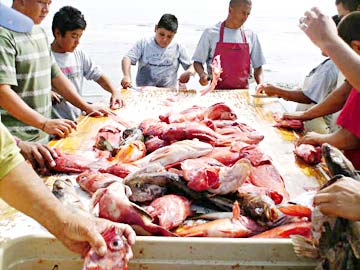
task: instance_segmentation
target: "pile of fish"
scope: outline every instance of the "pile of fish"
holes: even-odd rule
[[[59,179],[54,183],[53,193],[63,201],[69,201],[82,212],[92,212],[97,209],[96,215],[117,222],[130,224],[139,235],[185,236],[232,237],[287,237],[295,233],[309,238],[311,234],[311,222],[312,204],[301,200],[289,201],[289,196],[282,177],[272,162],[271,157],[264,153],[258,144],[265,137],[248,125],[237,121],[237,116],[231,108],[224,103],[217,103],[208,107],[194,106],[182,111],[161,114],[158,119],[145,119],[136,127],[123,130],[114,126],[103,126],[94,139],[93,149],[98,157],[97,161],[58,152],[56,172],[77,173],[76,181],[79,186],[91,196],[91,208],[82,206],[70,180]]]

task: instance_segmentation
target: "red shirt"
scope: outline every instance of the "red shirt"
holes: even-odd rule
[[[337,120],[337,124],[341,126],[342,128],[346,129],[356,136],[356,137],[360,138],[360,119],[358,118],[360,115],[360,92],[353,88],[351,91],[349,96]],[[346,156],[353,164],[356,169],[360,169],[360,149],[353,150],[347,150],[343,152]]]

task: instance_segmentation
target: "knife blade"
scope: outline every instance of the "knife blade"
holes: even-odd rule
[[[249,96],[256,98],[278,98],[278,96],[270,96],[262,94],[252,94]]]

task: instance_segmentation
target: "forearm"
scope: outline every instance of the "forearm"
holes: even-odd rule
[[[194,64],[193,64],[191,65],[190,66],[186,71],[187,72],[189,72],[193,77],[196,73],[195,68],[194,69]]]
[[[0,85],[0,106],[15,118],[24,123],[39,129],[43,129],[44,123],[48,120],[46,118],[31,108],[11,89],[9,85]]]
[[[259,84],[263,82],[263,73],[262,66],[259,67],[254,69],[254,78],[257,84]]]
[[[129,57],[125,56],[124,58],[123,56],[122,63],[122,68],[123,76],[126,77],[132,78],[131,77],[131,61]]]
[[[65,213],[64,209],[59,201],[52,194],[39,177],[26,162],[23,162],[16,167],[0,181],[0,197],[10,205],[25,214],[33,218],[47,228],[51,233],[55,233],[57,229],[62,227],[64,221]]]
[[[304,111],[305,116],[309,119],[313,119],[318,117],[322,117],[330,114],[335,113],[341,110],[346,102],[346,101],[351,90],[352,86],[346,82],[344,82],[338,89],[334,91],[329,95],[320,103],[312,107],[305,112]]]
[[[280,88],[276,88],[274,92],[276,93],[276,95],[286,100],[295,102],[299,103],[308,104],[312,104],[310,103],[314,102],[305,95],[304,94],[302,90],[288,90]]]
[[[194,69],[199,76],[200,77],[206,73],[204,70],[203,64],[199,62],[195,62],[193,63]]]
[[[333,61],[339,69],[344,75],[350,83],[350,84],[360,91],[360,59],[359,55],[355,52],[342,40],[339,38],[323,44],[323,51],[327,53],[327,54]]]
[[[68,101],[76,107],[86,112],[87,112],[88,108],[88,105],[78,93],[72,83],[62,74],[60,74],[60,75],[54,78],[51,82],[53,87],[56,91],[58,93],[62,96]]]
[[[116,89],[113,85],[110,80],[107,76],[103,74],[99,78],[96,82],[105,90],[112,94],[116,91]]]
[[[342,128],[340,129],[334,133],[322,135],[322,136],[319,140],[319,144],[328,143],[337,148],[341,150],[352,150],[360,148],[360,138],[357,137],[349,131],[346,129]]]

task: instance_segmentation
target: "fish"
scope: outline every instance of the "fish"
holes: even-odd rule
[[[146,209],[150,215],[155,219],[153,220],[158,220],[158,224],[165,229],[170,230],[179,226],[188,216],[192,215],[192,211],[190,209],[191,201],[186,198],[182,196],[171,194],[166,195],[152,201],[150,205]]]
[[[322,154],[324,158],[325,162],[330,173],[330,176],[334,177],[336,175],[341,175],[353,178],[354,179],[360,181],[360,177],[359,175],[352,164],[344,155],[340,150],[335,147],[331,146],[330,144],[324,143],[322,146]]]
[[[278,116],[279,115],[274,115],[274,119],[276,122],[277,123],[273,126],[275,127],[289,129],[297,131],[303,131],[304,129],[304,124],[302,120],[288,119],[283,119]]]
[[[56,179],[53,185],[52,192],[55,196],[57,198],[58,198],[65,207],[73,212],[88,216],[90,215],[89,209],[81,200],[71,180],[69,179],[64,179],[58,178],[60,179]]]
[[[94,208],[98,205],[99,209],[99,217],[107,219],[116,222],[130,224],[138,235],[150,235],[171,236],[175,236],[173,233],[153,223],[151,215],[142,208],[129,200],[128,198],[131,194],[131,189],[127,186],[119,182],[115,182],[106,188],[100,189],[94,193],[92,200],[92,204]]]
[[[249,237],[252,238],[290,238],[292,234],[293,235],[300,235],[306,238],[310,238],[311,232],[311,222],[305,221],[301,221],[303,222],[295,222],[279,226],[263,232],[259,234]]]
[[[212,91],[216,88],[217,82],[222,80],[221,78],[221,74],[223,71],[222,67],[221,66],[221,59],[220,55],[216,55],[213,59],[211,66],[212,72],[212,80],[209,86],[205,88],[200,91],[201,96],[202,96]]]
[[[294,152],[296,155],[296,156],[300,157],[303,161],[310,165],[315,165],[321,162],[321,147],[307,144],[301,144],[297,146],[296,145]]]
[[[220,237],[235,238],[248,237],[257,233],[264,231],[264,228],[260,226],[255,222],[248,218],[244,216],[240,215],[240,209],[239,205],[236,201],[233,206],[233,214],[232,218],[219,219],[204,223],[193,226],[184,227],[180,227],[174,231],[178,236],[189,237]]]
[[[105,127],[100,128],[96,136],[95,141],[94,148],[95,148],[102,151],[113,151],[114,148],[118,147],[118,146],[122,140],[121,135],[121,131],[119,128],[109,125],[103,126]]]
[[[54,149],[58,155],[58,157],[54,159],[56,165],[57,166],[49,168],[54,172],[73,173],[80,173],[90,169],[90,164],[94,162],[93,160],[90,160],[85,157],[78,155],[69,154],[62,152],[56,148]]]
[[[146,156],[146,147],[143,141],[138,140],[136,141],[132,141],[125,144],[122,144],[117,150],[116,148],[116,153],[111,159],[110,157],[110,161],[115,161],[123,163],[130,163],[138,160]]]
[[[164,171],[158,172],[149,172],[130,174],[124,179],[126,185],[130,187],[132,194],[129,199],[134,202],[142,202],[151,201],[155,199],[164,195],[167,190],[167,187],[173,183],[181,180],[177,174]]]
[[[131,251],[131,248],[126,239],[117,231],[115,226],[113,226],[103,232],[102,235],[106,243],[107,247],[107,253],[103,256],[97,255],[93,249],[89,250],[84,259],[84,264],[82,270],[128,270],[128,255]]]
[[[138,128],[128,128],[123,131],[122,136],[123,141],[119,144],[121,145],[125,145],[135,141],[139,141],[144,142],[144,136],[142,130]]]
[[[103,188],[104,188],[115,182],[118,182],[123,183],[124,181],[123,179],[112,174],[99,172],[97,171],[89,170],[79,174],[76,178],[76,180],[80,187],[85,191],[91,194],[95,193],[98,189]]]
[[[298,235],[291,235],[295,253],[300,257],[307,257],[319,260],[316,270],[351,270],[360,269],[360,243],[359,239],[360,233],[360,222],[348,220],[343,218],[326,216],[320,211],[319,206],[315,206],[312,212],[311,221],[312,219],[311,234],[312,238],[308,239]],[[349,160],[343,155],[341,151],[328,144],[322,145],[322,154],[328,166],[330,175],[334,175],[332,179],[325,183],[319,190],[323,189],[335,183],[344,176],[350,176],[359,182],[359,178],[354,168]]]

